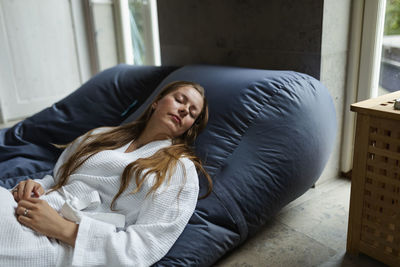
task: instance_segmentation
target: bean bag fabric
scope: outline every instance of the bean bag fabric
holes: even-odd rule
[[[10,166],[9,173],[1,172],[0,185],[9,188],[20,180],[50,171],[60,152],[48,143],[66,143],[92,128],[104,125],[116,125],[130,121],[138,117],[145,107],[165,84],[177,80],[187,80],[197,82],[205,87],[210,109],[210,117],[208,126],[195,143],[196,153],[202,160],[214,183],[213,193],[208,197],[199,201],[193,215],[183,233],[165,257],[154,266],[210,266],[228,251],[232,250],[258,231],[260,227],[285,205],[307,191],[319,177],[333,147],[336,130],[336,118],[332,100],[326,88],[317,80],[307,75],[290,71],[273,71],[217,66],[191,65],[180,68],[135,67],[126,65],[120,65],[99,74],[71,95],[56,104],[9,129],[1,131],[0,157],[0,170],[7,170],[6,165]],[[201,194],[205,193],[207,186],[201,178]]]
[[[212,196],[198,202],[195,213],[183,233],[170,251],[156,266],[210,266],[228,251],[236,247],[258,231],[260,227],[284,206],[304,193],[314,184],[321,174],[333,147],[336,131],[336,115],[333,103],[328,90],[317,80],[307,75],[290,71],[271,71],[228,67],[195,65],[182,67],[170,74],[160,85],[156,91],[171,81],[180,80],[187,80],[199,83],[205,87],[210,111],[210,118],[206,129],[197,139],[195,147],[214,183]],[[133,114],[128,120],[133,119],[138,114]],[[202,184],[203,193],[206,189],[206,185]]]

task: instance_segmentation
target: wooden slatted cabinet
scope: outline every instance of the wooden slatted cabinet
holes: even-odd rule
[[[380,97],[356,103],[351,106],[351,110],[357,113],[357,118],[352,177],[347,246],[347,251],[353,254],[361,252],[391,266],[400,266],[400,110],[394,110],[394,100],[400,98],[400,90]]]

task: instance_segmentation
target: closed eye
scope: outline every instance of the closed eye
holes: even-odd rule
[[[186,96],[184,95],[178,95],[174,97],[177,102],[181,104],[184,103],[186,103],[188,101]],[[196,114],[190,112],[190,116],[194,119],[196,119]],[[189,109],[195,109],[197,108],[193,106]]]

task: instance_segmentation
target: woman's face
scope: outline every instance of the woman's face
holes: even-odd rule
[[[159,100],[152,104],[154,109],[151,119],[155,119],[160,127],[162,127],[166,134],[172,138],[180,136],[188,130],[193,124],[202,111],[203,105],[203,99],[201,95],[197,90],[190,86],[183,86],[169,93]]]

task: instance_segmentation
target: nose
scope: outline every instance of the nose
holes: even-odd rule
[[[179,115],[182,117],[186,116],[188,113],[188,112],[187,108],[188,110],[187,106],[181,106],[179,110]]]

